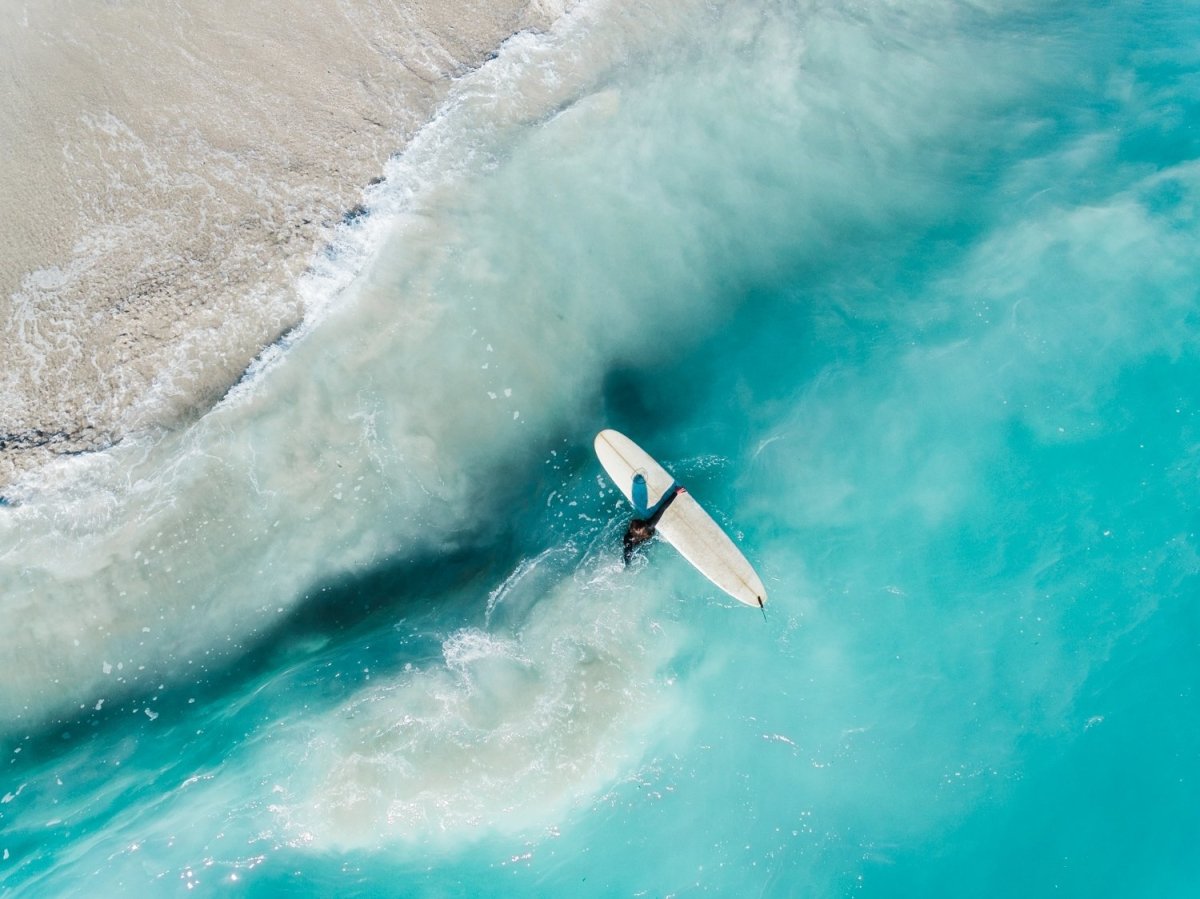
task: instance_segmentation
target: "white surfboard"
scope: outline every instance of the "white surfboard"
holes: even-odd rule
[[[748,605],[759,607],[766,602],[766,592],[761,580],[744,556],[720,527],[687,492],[682,492],[672,501],[657,524],[657,532],[710,581],[734,598]],[[647,504],[651,509],[675,483],[674,478],[632,440],[617,431],[609,429],[599,432],[594,443],[596,454],[608,475],[631,503],[636,503],[633,494],[634,475],[642,473],[647,485]]]

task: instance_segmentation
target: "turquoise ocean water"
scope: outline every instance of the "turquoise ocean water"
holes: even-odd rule
[[[13,895],[484,896],[634,895],[837,896],[1193,896],[1200,884],[1200,10],[1192,3],[702,2],[582,2],[548,35],[518,35],[472,76],[368,196],[371,214],[350,224],[300,284],[313,312],[303,330],[266,354],[228,398],[195,425],[73,460],[10,492],[0,510],[0,892]],[[618,553],[628,509],[596,465],[590,439],[606,425],[624,430],[670,468],[743,546],[771,592],[766,618],[718,594],[664,544],[624,571]]]

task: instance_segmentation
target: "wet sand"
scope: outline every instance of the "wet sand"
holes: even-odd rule
[[[520,30],[546,28],[562,10],[565,0],[362,0],[245,4],[224,0],[179,0],[170,4],[76,0],[0,0],[0,259],[0,487],[57,455],[103,448],[140,429],[175,426],[192,419],[219,399],[260,351],[298,323],[304,311],[294,288],[297,277],[386,161],[428,120],[456,77],[483,63],[504,40]]]

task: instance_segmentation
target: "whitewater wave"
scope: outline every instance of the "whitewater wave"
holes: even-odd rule
[[[341,706],[305,721],[294,736],[301,742],[285,752],[304,760],[282,780],[271,804],[276,838],[291,844],[370,849],[396,842],[448,846],[492,835],[540,832],[636,764],[654,728],[669,722],[676,733],[686,733],[686,710],[672,706],[670,690],[661,680],[663,670],[676,653],[682,635],[678,626],[663,628],[648,597],[606,576],[602,587],[570,577],[541,594],[519,629],[507,636],[468,626],[445,637],[439,661],[372,681]]]
[[[17,736],[96,707],[231,665],[330,580],[354,581],[402,560],[503,553],[551,446],[585,452],[593,432],[626,409],[604,388],[610,372],[627,370],[643,395],[655,364],[680,357],[755,300],[755,288],[786,273],[825,272],[831,258],[846,269],[881,236],[942,226],[968,208],[983,150],[971,123],[987,119],[999,153],[1014,134],[1037,133],[1021,104],[1074,64],[1049,41],[1034,50],[1006,29],[1002,11],[929,2],[908,13],[885,4],[843,9],[831,4],[695,5],[582,4],[547,35],[517,35],[489,65],[472,75],[368,197],[370,213],[345,230],[346,247],[317,262],[303,283],[311,325],[195,426],[52,467],[0,511],[0,600],[6,621],[0,648],[11,672],[0,689],[0,728]],[[311,747],[341,779],[326,786],[294,784],[280,815],[329,841],[350,824],[337,808],[367,802],[366,820],[431,825],[433,794],[405,781],[407,767],[434,766],[441,744],[470,731],[457,756],[478,784],[509,778],[528,789],[539,772],[550,784],[538,804],[559,802],[575,757],[587,771],[603,771],[613,721],[625,721],[626,705],[601,699],[581,744],[565,743],[543,771],[518,767],[551,724],[526,712],[596,688],[587,666],[567,667],[549,627],[519,636],[473,631],[459,619],[440,663],[351,703],[317,730],[346,735]],[[646,684],[658,662],[622,662],[605,636],[590,651],[605,684]],[[437,741],[387,722],[439,695],[446,718],[426,720]],[[501,684],[498,719],[472,732],[473,683]],[[465,797],[449,818],[469,825],[488,807]],[[371,722],[364,760],[349,761],[365,734],[343,725],[351,714]],[[511,756],[495,750],[509,722],[519,729]],[[811,509],[839,507],[825,483]],[[789,447],[782,439],[763,448],[761,465]],[[421,599],[435,607],[447,595],[431,588]],[[496,598],[491,612],[523,605]],[[737,65],[712,66],[713,53]],[[473,639],[478,658],[461,654]]]

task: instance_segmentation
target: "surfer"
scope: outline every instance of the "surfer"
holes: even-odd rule
[[[634,475],[633,494],[637,511],[646,517],[636,517],[632,519],[623,537],[624,555],[625,566],[629,564],[637,547],[654,536],[657,523],[678,494],[686,491],[681,485],[675,485],[666,492],[652,512],[645,507],[647,493],[645,478],[639,473]]]

